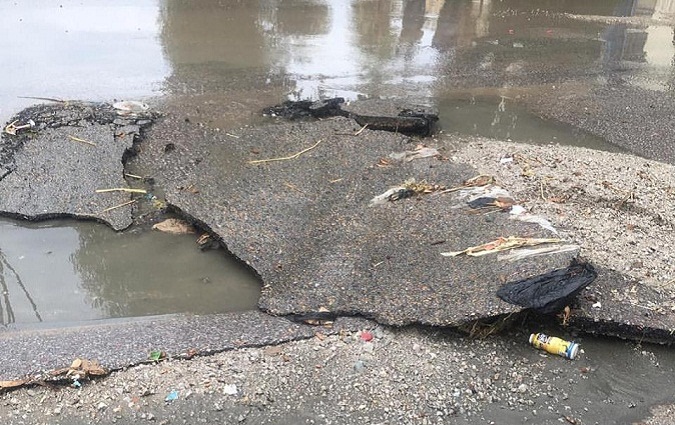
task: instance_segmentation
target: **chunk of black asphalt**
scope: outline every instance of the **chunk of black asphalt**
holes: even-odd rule
[[[569,267],[518,281],[507,283],[498,290],[496,294],[499,298],[506,302],[527,308],[531,308],[541,313],[547,314],[559,311],[567,304],[570,299],[595,280],[597,273],[591,264],[577,260],[573,260]]]

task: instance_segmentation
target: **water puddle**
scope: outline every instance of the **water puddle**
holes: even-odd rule
[[[3,218],[0,223],[0,325],[11,326],[35,323],[74,322],[108,318],[131,317],[185,312],[203,314],[255,309],[260,290],[260,284],[251,271],[221,250],[200,251],[195,242],[195,235],[172,235],[154,231],[130,231],[118,233],[98,223],[63,221],[53,221],[42,223],[21,223]]]
[[[144,97],[157,93],[164,78],[169,74],[170,68],[158,39],[160,25],[158,5],[156,0],[87,1],[63,0],[56,2],[45,0],[26,0],[19,2],[0,2],[0,24],[3,34],[0,38],[0,50],[4,52],[0,83],[0,120],[4,123],[14,113],[41,100],[20,98],[26,96],[103,101],[114,99]]]
[[[532,406],[517,405],[510,409],[506,409],[498,403],[486,406],[484,413],[485,423],[511,424],[520,423],[568,423],[562,416],[573,419],[583,415],[583,423],[596,424],[633,424],[649,415],[649,407],[662,403],[672,403],[671,378],[675,370],[675,358],[671,348],[649,344],[640,344],[603,337],[593,336],[573,339],[581,343],[582,353],[573,361],[563,360],[536,350],[526,344],[514,343],[511,349],[513,355],[527,360],[533,370],[545,371],[542,377],[550,386],[550,393],[541,395]],[[526,340],[530,334],[517,333],[507,337]],[[550,330],[552,335],[561,335],[561,330]],[[544,330],[539,323],[535,332]],[[539,413],[535,416],[531,415],[534,410]],[[524,416],[531,418],[524,420]]]
[[[473,98],[468,100],[458,99],[444,99],[439,102],[440,127],[450,133],[467,134],[496,139],[535,144],[558,144],[570,146],[584,147],[611,152],[626,152],[625,149],[609,143],[604,139],[574,127],[542,118],[533,114],[516,102],[505,97],[494,98],[484,97],[479,99]]]

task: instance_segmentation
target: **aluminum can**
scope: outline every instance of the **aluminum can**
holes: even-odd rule
[[[569,359],[573,359],[577,356],[579,349],[579,344],[573,341],[567,341],[557,337],[553,337],[542,333],[530,334],[529,343],[535,347],[535,348],[547,351],[549,353],[558,355]]]

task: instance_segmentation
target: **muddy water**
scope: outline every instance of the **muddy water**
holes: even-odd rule
[[[4,29],[0,47],[7,55],[0,82],[0,118],[4,119],[20,108],[36,101],[18,96],[101,100],[148,97],[156,94],[206,96],[259,89],[261,84],[275,87],[274,94],[292,99],[343,96],[351,100],[361,97],[403,97],[439,106],[480,93],[485,102],[498,105],[505,97],[523,105],[512,109],[517,122],[477,124],[477,131],[484,133],[516,126],[521,140],[537,140],[546,136],[528,118],[527,101],[562,83],[582,80],[591,88],[595,85],[614,84],[610,73],[620,65],[622,82],[658,90],[672,90],[674,80],[673,3],[666,0],[623,0],[538,2],[523,0],[498,1],[486,0],[371,0],[367,1],[307,0],[273,0],[264,2],[159,0],[104,2],[30,0],[0,3],[0,26]],[[494,114],[479,103],[459,103],[464,115],[488,116]],[[604,16],[636,17],[638,24],[598,19]],[[446,130],[466,131],[449,117]],[[598,141],[586,136],[581,143],[595,146]]]
[[[146,96],[161,89],[162,80],[170,73],[170,65],[164,55],[157,36],[161,23],[158,17],[158,3],[153,0],[122,0],[114,2],[98,1],[85,2],[70,0],[57,1],[23,0],[19,2],[0,2],[0,26],[2,33],[0,48],[3,53],[0,83],[0,117],[4,123],[13,112],[39,101],[19,96],[33,96],[66,99],[90,99],[95,101]]]
[[[518,104],[515,100],[504,97],[492,98],[478,98],[473,96],[468,99],[444,99],[439,101],[438,108],[441,118],[441,126],[455,133],[473,135],[503,140],[537,144],[558,144],[571,146],[586,147],[612,152],[626,152],[623,148],[611,144],[599,137],[574,127],[550,121],[529,113],[526,108]]]
[[[117,233],[104,226],[93,223],[76,223],[72,221],[53,221],[37,224],[30,224],[0,219],[0,325],[13,327],[33,323],[60,322],[79,322],[97,319],[154,315],[182,312],[202,314],[254,309],[259,295],[259,285],[250,275],[250,271],[220,250],[201,252],[195,243],[196,235],[170,235],[155,231]]]

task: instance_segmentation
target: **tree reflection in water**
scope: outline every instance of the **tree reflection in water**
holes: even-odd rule
[[[29,292],[26,286],[17,272],[11,265],[2,251],[0,249],[0,286],[2,289],[2,295],[0,303],[0,324],[5,325],[16,323],[16,319],[10,298],[10,293],[8,283],[8,273],[13,274],[13,279],[25,296],[31,307],[39,323],[43,321],[36,304]]]

